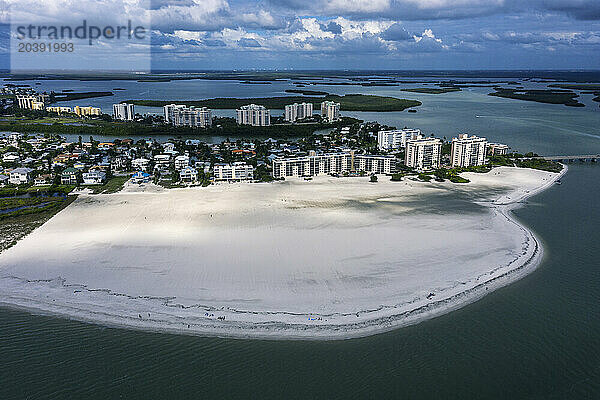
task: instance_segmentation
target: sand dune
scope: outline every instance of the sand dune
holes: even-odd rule
[[[365,178],[321,178],[266,184],[217,185],[204,188],[165,190],[131,188],[120,193],[108,195],[84,195],[33,233],[0,256],[0,302],[7,304],[104,324],[205,335],[286,338],[341,338],[362,336],[416,322],[460,306],[534,269],[541,257],[541,247],[531,232],[511,219],[508,210],[527,197],[552,184],[559,175],[540,171],[501,167],[487,174],[465,174],[473,182],[466,184],[379,181],[374,185]]]

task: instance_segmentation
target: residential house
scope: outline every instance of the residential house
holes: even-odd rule
[[[159,154],[154,156],[155,168],[156,169],[160,169],[165,170],[169,168],[171,157],[169,154]]]
[[[180,178],[181,182],[190,182],[192,183],[197,181],[198,175],[198,171],[194,168],[188,166],[184,168],[179,172]]]
[[[52,175],[50,174],[44,174],[37,176],[34,180],[34,186],[43,186],[48,185],[52,183]]]
[[[150,161],[150,160],[143,158],[140,158],[133,160],[131,164],[133,169],[141,171],[147,171],[149,167]]]
[[[66,185],[77,185],[79,181],[80,171],[74,168],[66,168],[61,174],[61,184]]]
[[[17,185],[23,184],[27,184],[31,182],[31,173],[35,170],[28,168],[15,168],[10,173],[9,183]]]
[[[131,181],[136,184],[147,183],[150,181],[150,175],[147,173],[143,171],[138,171],[132,175]]]
[[[189,156],[185,155],[181,155],[176,157],[175,156],[174,167],[177,170],[181,170],[189,166],[189,162],[190,162]]]
[[[86,185],[98,185],[103,183],[106,179],[106,173],[101,171],[90,171],[86,173],[83,173],[82,178],[83,176],[83,183]]]
[[[2,160],[3,162],[8,163],[13,163],[18,162],[20,161],[20,157],[16,154],[12,153],[7,153],[3,156]]]

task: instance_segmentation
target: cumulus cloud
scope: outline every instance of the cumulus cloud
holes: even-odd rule
[[[505,0],[316,0],[309,2],[302,0],[271,0],[270,3],[275,7],[293,12],[307,12],[330,16],[351,16],[355,18],[369,18],[376,17],[409,20],[419,20],[451,18],[463,18],[473,16],[493,14],[505,7]]]
[[[328,22],[330,23],[325,24],[321,24],[321,29],[324,31],[330,32],[336,34],[341,34],[342,32],[342,26],[337,23],[333,21]]]
[[[392,25],[382,33],[381,37],[386,40],[395,41],[399,41],[408,40],[414,37],[404,28],[404,26],[398,23],[395,23]]]
[[[163,54],[170,52],[182,57],[203,56],[219,53],[234,57],[239,53],[284,59],[293,53],[318,59],[324,53],[334,60],[336,55],[357,56],[369,54],[379,57],[402,57],[412,54],[440,53],[488,51],[492,55],[501,50],[523,49],[555,52],[557,56],[573,49],[594,54],[600,47],[600,0],[311,0],[262,0],[123,0],[0,0],[10,7],[12,22],[27,21],[58,23],[80,23],[84,19],[91,21],[100,20],[104,23],[121,22],[129,16],[133,19],[147,18],[153,31],[152,46]]]
[[[414,40],[417,45],[416,47],[419,51],[424,52],[435,52],[448,49],[448,46],[444,44],[441,39],[437,38],[431,29],[425,29],[421,35],[414,35]]]

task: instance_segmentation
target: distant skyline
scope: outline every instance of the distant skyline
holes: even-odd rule
[[[514,69],[597,69],[600,65],[600,0],[533,0],[529,1],[501,0],[334,0],[327,1],[273,0],[252,1],[244,0],[155,0],[151,2],[124,0],[5,0],[9,13],[0,13],[0,22],[73,23],[90,20],[108,23],[143,15],[151,20],[151,45],[127,48],[122,57],[134,57],[151,50],[153,69],[216,70],[247,69],[351,69],[355,70]],[[0,34],[0,68],[8,68],[9,32],[5,29]],[[84,69],[93,68],[94,59],[82,57],[68,67]]]

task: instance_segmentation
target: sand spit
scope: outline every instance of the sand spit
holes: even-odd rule
[[[301,180],[267,184],[239,184],[159,191],[151,187],[107,195],[81,195],[75,202],[15,246],[0,255],[0,303],[107,325],[199,335],[272,338],[335,339],[364,336],[417,322],[456,309],[532,271],[540,261],[543,250],[534,235],[511,217],[510,210],[528,197],[552,185],[561,174],[525,169],[501,167],[486,174],[466,174],[471,184],[395,182],[383,178],[374,185],[365,178],[317,178],[309,182]]]

